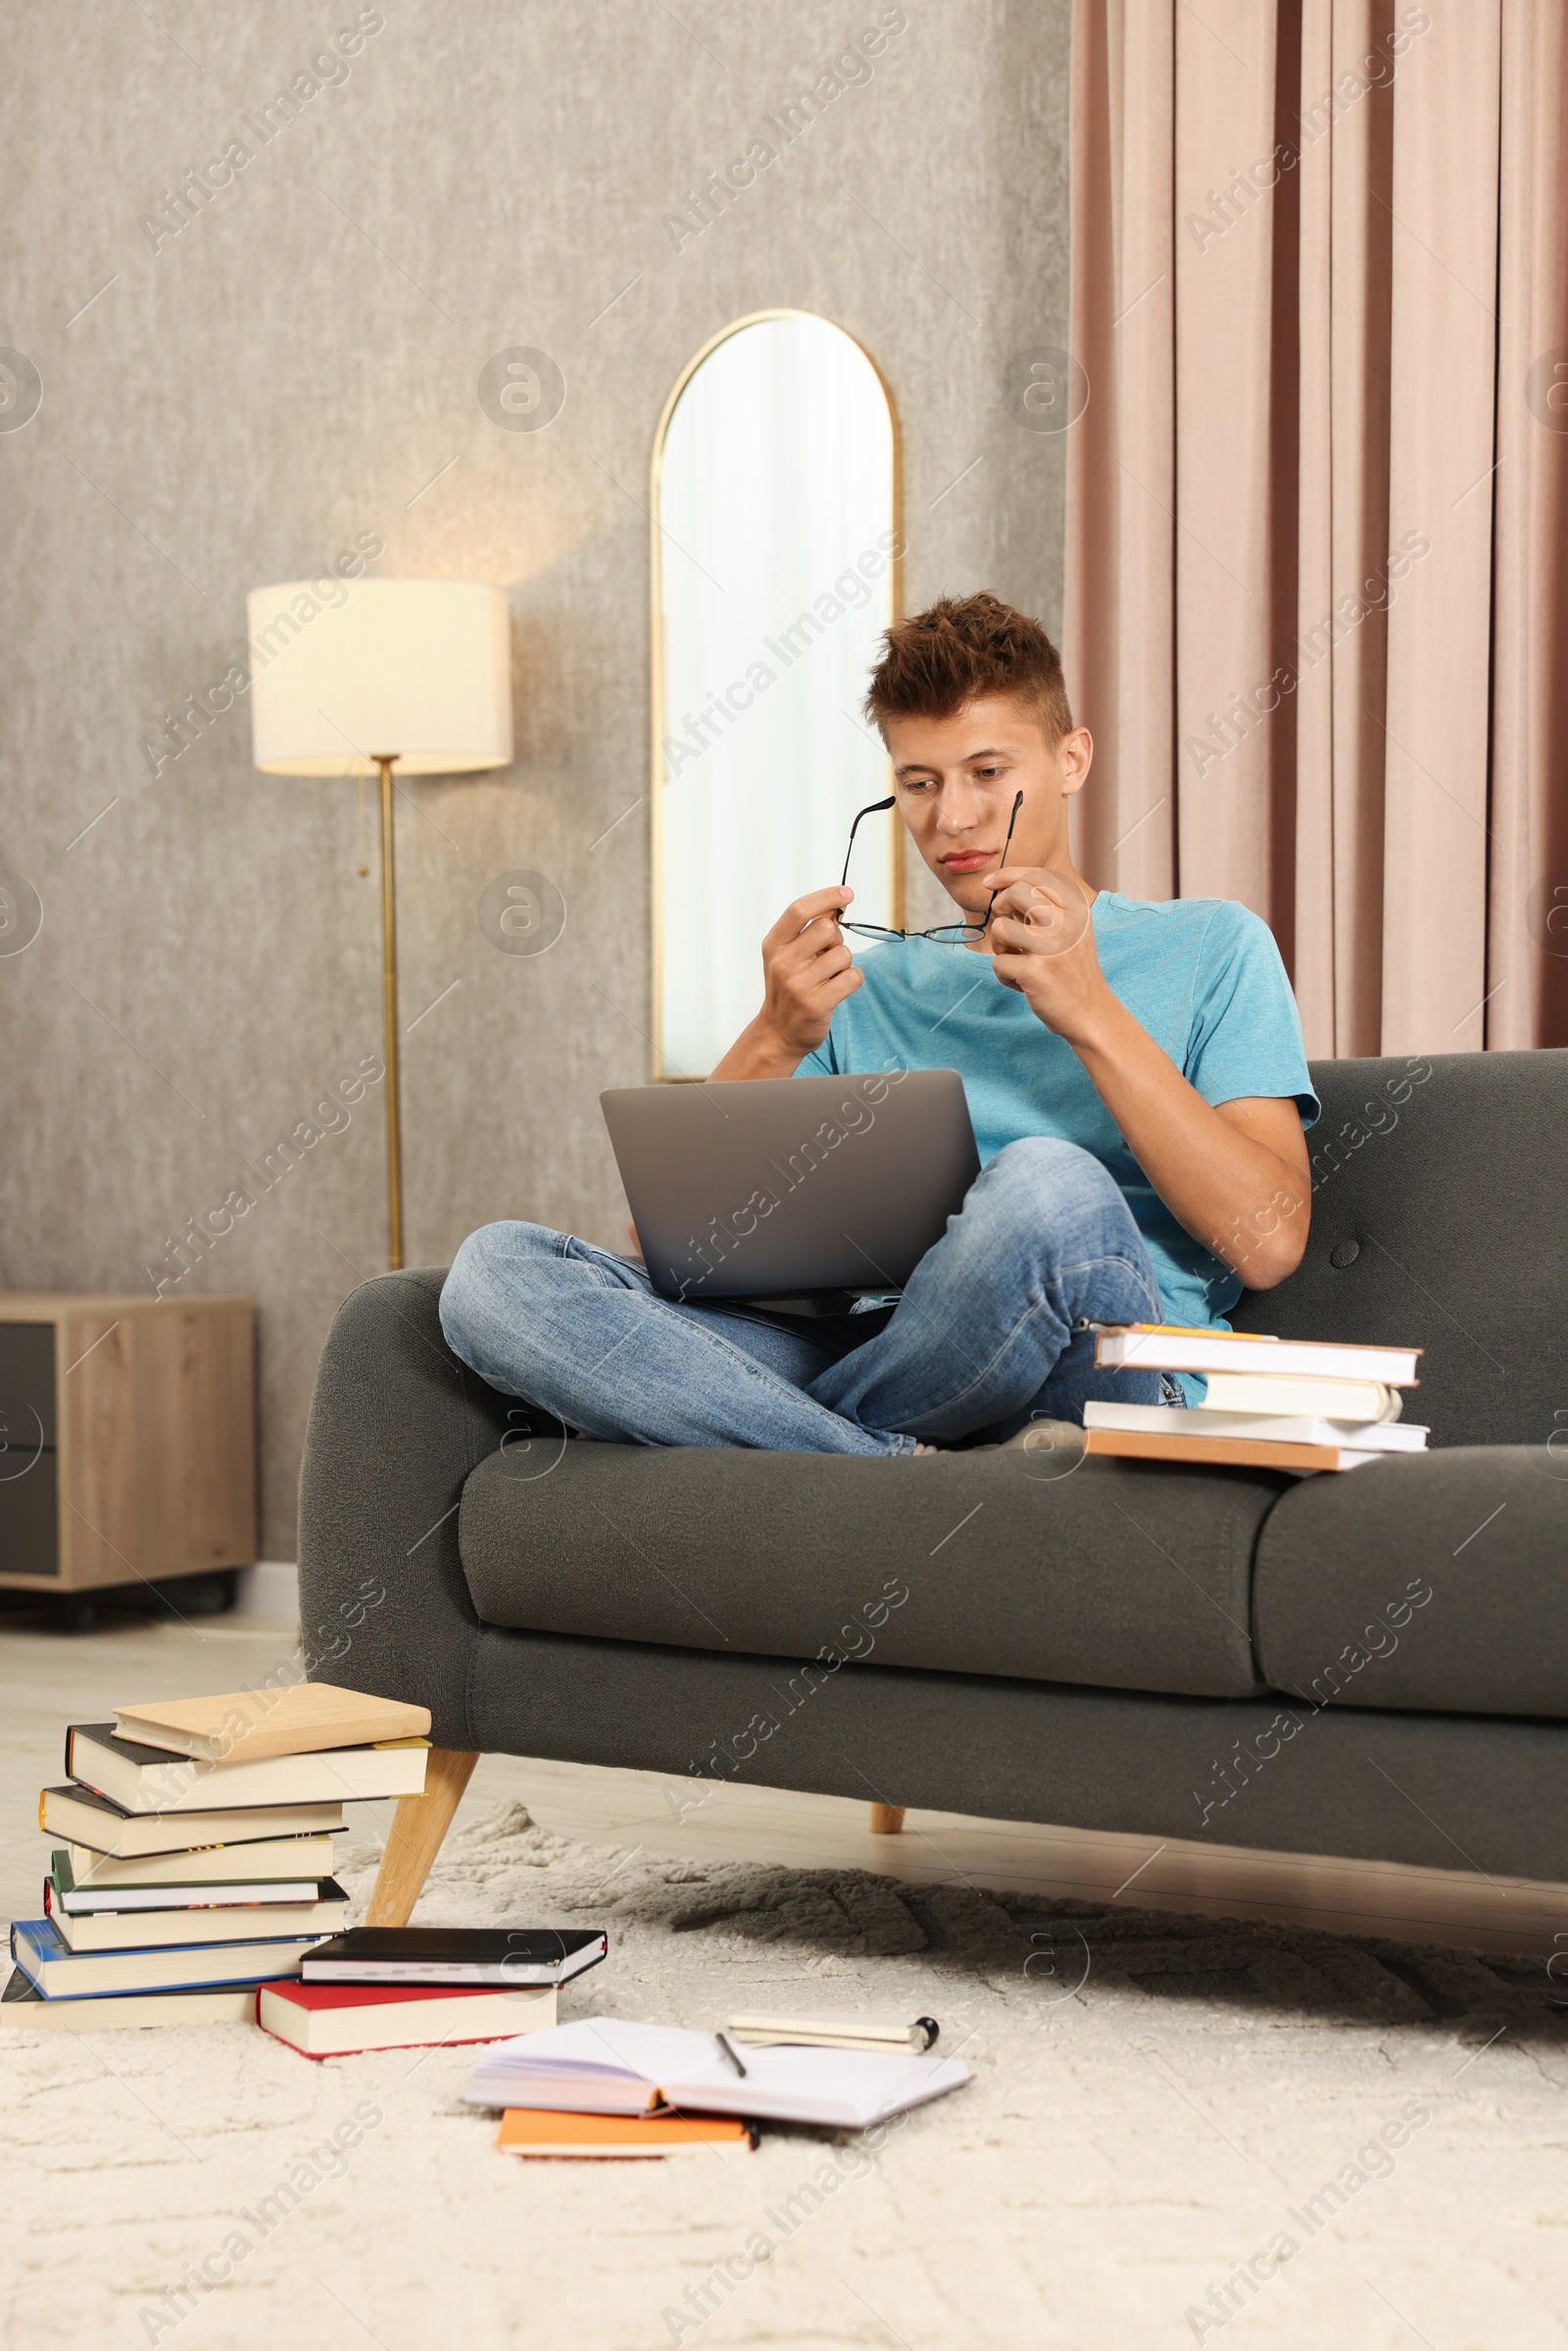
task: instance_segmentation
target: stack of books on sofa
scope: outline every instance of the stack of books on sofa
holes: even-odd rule
[[[251,2021],[259,1982],[297,1975],[305,1954],[341,1928],[348,1897],[332,1877],[332,1833],[344,1827],[344,1803],[419,1794],[423,1787],[429,1717],[425,1709],[315,1683],[120,1708],[113,1723],[73,1725],[65,1740],[68,1784],[41,1791],[38,1823],[52,1842],[42,1917],[12,1926],[13,1974],[0,1998],[0,2021],[68,2028]]]
[[[1207,1383],[1202,1404],[1192,1409],[1093,1400],[1084,1406],[1087,1453],[1272,1468],[1298,1473],[1348,1470],[1399,1453],[1425,1450],[1429,1431],[1401,1419],[1402,1390],[1417,1386],[1421,1349],[1292,1341],[1256,1334],[1152,1325],[1098,1326],[1097,1367],[1202,1374]]]

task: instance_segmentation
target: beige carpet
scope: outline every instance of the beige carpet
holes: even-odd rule
[[[774,2131],[755,2157],[708,2150],[659,2165],[520,2164],[495,2152],[495,2120],[461,2102],[470,2052],[397,2053],[314,2064],[249,2028],[7,2036],[2,2044],[4,2340],[16,2349],[174,2343],[180,2351],[318,2351],[376,2343],[385,2351],[645,2351],[659,2345],[907,2346],[907,2351],[1079,2351],[1203,2343],[1381,2351],[1563,2351],[1568,2333],[1568,2021],[1539,1966],[1129,1911],[1053,1908],[964,1886],[908,1887],[868,1876],[671,1860],[550,1837],[505,1804],[453,1839],[418,1915],[451,1923],[607,1924],[612,1958],[563,1998],[564,2017],[601,2012],[706,2028],[742,2005],[937,2015],[977,2080],[894,2129],[874,2159],[855,2139]],[[343,2122],[363,2133],[351,2153],[311,2160]],[[372,1874],[368,1853],[342,1874],[362,1897]],[[211,2289],[179,2284],[207,2256]]]

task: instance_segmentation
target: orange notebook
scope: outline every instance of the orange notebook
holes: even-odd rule
[[[1345,1446],[1230,1437],[1218,1438],[1095,1427],[1087,1431],[1085,1448],[1087,1454],[1264,1468],[1292,1472],[1348,1470],[1390,1455]]]
[[[568,2158],[650,2158],[706,2143],[756,2148],[755,2130],[745,2121],[696,2115],[662,2116],[620,2116],[512,2108],[505,2111],[498,2142],[500,2150],[526,2157]]]

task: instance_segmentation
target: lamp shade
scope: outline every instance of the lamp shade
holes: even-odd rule
[[[378,756],[395,756],[402,775],[451,773],[504,766],[513,757],[509,614],[505,591],[487,583],[424,579],[353,580],[329,577],[258,588],[246,600],[253,677],[251,695],[255,764],[268,772],[321,777],[369,774]]]

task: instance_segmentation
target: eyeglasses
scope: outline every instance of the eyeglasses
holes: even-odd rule
[[[984,937],[989,927],[998,891],[993,891],[990,905],[982,921],[944,925],[922,931],[910,931],[840,919],[841,930],[869,938],[906,940],[913,938],[927,938],[942,944],[968,945]],[[860,809],[853,821],[840,887],[846,884],[857,829],[864,816],[892,809],[896,804],[895,795]],[[998,871],[1004,865],[1016,820],[1024,796],[1021,790],[1015,795]]]

